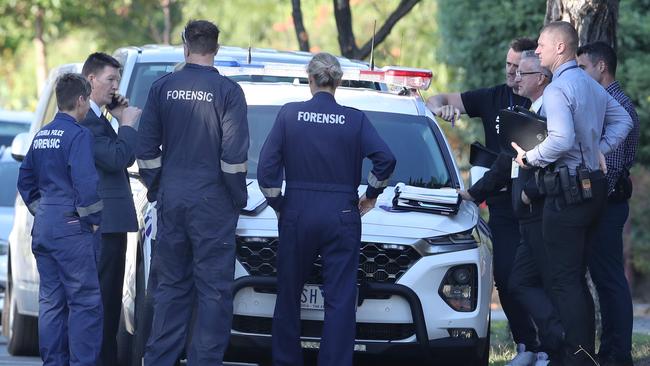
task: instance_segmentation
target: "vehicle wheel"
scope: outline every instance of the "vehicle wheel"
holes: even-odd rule
[[[145,290],[144,267],[142,251],[139,246],[137,258],[136,279],[135,317],[135,331],[132,337],[131,358],[131,365],[136,366],[142,365],[142,361],[146,344],[150,333],[153,317],[153,297]],[[155,274],[150,269],[149,288],[156,285]]]
[[[17,306],[15,298],[13,294],[13,284],[12,286],[10,259],[9,259],[7,286],[4,301],[4,308],[2,318],[3,333],[7,338],[7,352],[12,355],[17,356],[33,356],[39,354],[38,347],[38,319],[30,316],[19,314],[17,310]]]

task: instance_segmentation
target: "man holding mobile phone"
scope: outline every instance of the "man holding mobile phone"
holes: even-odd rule
[[[116,356],[117,352],[116,337],[120,316],[127,236],[127,232],[137,232],[138,226],[127,169],[135,162],[135,146],[137,139],[137,133],[134,127],[141,113],[140,109],[128,105],[128,100],[117,93],[120,80],[121,65],[116,59],[104,53],[92,53],[83,64],[82,74],[88,79],[92,89],[90,97],[90,108],[86,116],[80,123],[91,131],[94,136],[94,154],[95,164],[99,177],[99,196],[103,199],[104,207],[100,229],[101,241],[98,252],[98,270],[104,315],[103,338],[100,359],[104,366],[117,364]],[[118,120],[119,128],[117,133],[101,110],[104,106]]]

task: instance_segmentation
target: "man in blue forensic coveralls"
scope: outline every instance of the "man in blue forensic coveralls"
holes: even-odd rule
[[[44,365],[96,366],[101,348],[103,315],[97,271],[94,234],[101,220],[102,202],[97,194],[98,178],[93,159],[93,136],[87,129],[77,124],[86,114],[89,108],[90,85],[84,77],[78,74],[64,74],[57,81],[55,90],[59,111],[52,122],[43,127],[36,135],[20,169],[18,187],[21,196],[35,218],[32,233],[32,250],[35,257],[40,278],[39,297],[39,349]]]
[[[127,241],[127,232],[135,232],[139,229],[133,201],[127,168],[135,162],[135,147],[138,134],[133,127],[140,114],[140,109],[128,105],[128,100],[116,93],[119,85],[121,64],[114,58],[104,53],[93,53],[86,59],[81,73],[88,79],[92,89],[90,97],[90,109],[80,124],[90,130],[94,137],[94,153],[95,163],[99,177],[99,194],[104,204],[102,213],[101,238],[98,267],[104,314],[103,337],[101,359],[103,366],[117,365],[117,343],[116,339],[121,311],[123,282]],[[112,116],[117,118],[120,127],[116,133],[108,120],[100,110],[107,105]],[[112,98],[118,102],[111,106]]]
[[[151,332],[145,351],[144,364],[159,366],[173,365],[182,353],[186,340],[188,327],[194,306],[196,319],[188,352],[188,365],[221,365],[230,334],[232,319],[232,288],[235,259],[235,232],[239,211],[247,204],[246,178],[249,141],[246,101],[242,89],[233,81],[220,75],[213,65],[218,48],[219,29],[209,21],[195,20],[188,23],[182,33],[186,65],[179,70],[162,77],[153,84],[140,122],[136,155],[141,174],[149,190],[149,201],[157,201],[158,219],[157,241],[152,256],[152,268],[156,268],[158,286],[153,290],[154,314]]]
[[[273,362],[275,366],[301,366],[303,362],[300,340],[300,298],[304,284],[319,254],[323,264],[323,290],[325,302],[325,318],[318,362],[320,366],[352,366],[356,321],[357,274],[361,231],[360,216],[374,207],[377,198],[387,185],[396,163],[395,158],[362,111],[338,105],[333,96],[343,74],[337,59],[330,54],[320,53],[311,60],[307,69],[310,88],[314,98],[306,102],[290,103],[282,107],[260,154],[257,176],[262,191],[279,218],[278,291],[272,328]],[[359,199],[357,191],[361,178],[362,161],[366,156],[372,160],[373,168],[369,175],[367,193]],[[286,191],[283,197],[281,193],[283,177],[286,177]]]

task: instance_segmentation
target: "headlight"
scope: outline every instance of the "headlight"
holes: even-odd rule
[[[460,312],[470,312],[475,310],[477,305],[478,287],[477,268],[475,264],[467,264],[452,267],[448,270],[440,285],[438,293],[445,302],[453,309]]]
[[[424,239],[426,242],[432,245],[466,245],[477,246],[480,242],[480,237],[478,231],[475,226],[474,228],[466,231],[447,235],[427,238]]]

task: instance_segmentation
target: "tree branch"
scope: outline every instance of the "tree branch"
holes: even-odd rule
[[[292,16],[297,39],[301,51],[310,51],[309,37],[307,32],[304,27],[302,14],[301,7],[301,0],[292,0]]]
[[[410,12],[412,9],[420,0],[402,0],[395,10],[390,15],[377,32],[375,39],[375,47],[379,44],[384,41],[398,21]],[[355,55],[357,59],[366,59],[370,54],[372,46],[372,38],[358,50]]]

